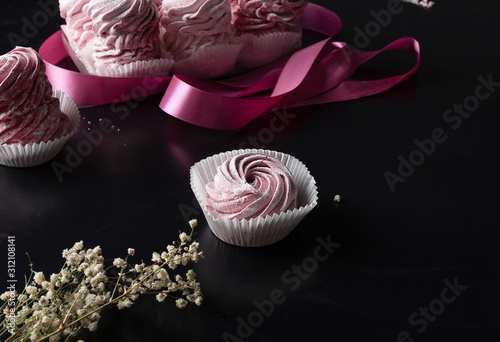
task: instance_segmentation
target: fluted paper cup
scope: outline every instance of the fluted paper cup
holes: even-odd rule
[[[117,78],[124,77],[156,77],[168,76],[174,62],[173,58],[159,58],[157,59],[142,61],[136,61],[121,65],[112,67],[108,66],[98,67],[95,70],[95,75],[106,77],[113,77]]]
[[[60,110],[69,117],[71,128],[70,132],[58,139],[52,140],[45,142],[24,145],[14,144],[0,144],[0,164],[12,167],[29,167],[42,164],[54,158],[62,149],[64,145],[68,140],[77,130],[79,125],[80,119],[79,111],[76,105],[69,97],[66,93],[55,89],[52,94],[60,100]]]
[[[301,161],[290,155],[275,151],[258,149],[242,149],[222,153],[209,157],[198,162],[191,167],[190,174],[191,187],[202,209],[209,226],[214,235],[226,243],[239,246],[254,247],[269,245],[279,241],[286,237],[317,204],[318,193],[315,181],[307,168]],[[280,213],[251,219],[216,219],[207,208],[206,191],[205,186],[214,180],[218,166],[222,165],[224,161],[237,155],[250,152],[266,154],[277,159],[288,168],[294,179],[298,192],[298,204],[297,208]]]

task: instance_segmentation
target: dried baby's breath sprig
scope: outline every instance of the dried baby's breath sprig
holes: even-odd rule
[[[125,258],[115,258],[110,266],[105,267],[101,247],[85,250],[82,241],[75,243],[72,248],[63,250],[64,264],[60,271],[47,277],[44,273],[34,271],[31,265],[31,273],[22,292],[6,291],[0,298],[4,303],[0,308],[0,336],[4,337],[11,334],[4,342],[43,342],[70,341],[82,329],[97,330],[101,309],[115,305],[120,309],[129,308],[140,295],[154,294],[158,302],[163,302],[168,297],[174,297],[177,308],[183,308],[190,302],[200,306],[203,301],[200,284],[196,279],[196,274],[192,269],[188,269],[184,276],[172,273],[179,265],[186,266],[203,258],[203,252],[199,250],[199,243],[191,240],[197,220],[190,221],[191,234],[179,233],[179,240],[167,246],[165,251],[152,253],[152,264],[140,263],[132,265],[129,260],[136,252],[130,247]]]

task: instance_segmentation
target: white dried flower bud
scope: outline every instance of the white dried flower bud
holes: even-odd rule
[[[55,284],[59,279],[59,274],[52,273],[54,274],[51,274],[50,278],[50,282],[53,284]]]
[[[48,305],[49,303],[49,301],[47,297],[45,296],[41,296],[39,300],[40,305],[43,306],[43,307]]]
[[[89,267],[90,266],[89,263],[85,262],[84,262],[80,264],[77,269],[80,272],[85,272]]]
[[[6,291],[8,292],[4,292],[1,296],[0,294],[0,300],[4,301],[5,302],[6,300],[7,302],[10,297],[11,293],[10,291]]]
[[[182,232],[179,236],[180,239],[182,243],[186,242],[191,240],[191,237],[184,232]]]
[[[53,284],[47,281],[43,281],[41,285],[44,290],[49,290],[53,289]]]
[[[181,309],[185,307],[188,303],[188,301],[182,298],[180,298],[176,300],[176,306]]]
[[[196,275],[196,273],[191,269],[189,269],[186,274],[186,279],[190,281],[195,279]]]
[[[45,276],[44,276],[43,272],[35,272],[33,280],[37,285],[41,285],[45,280]]]
[[[189,224],[192,229],[195,229],[193,228],[197,227],[198,221],[197,223],[197,219],[193,219],[189,221]]]
[[[189,251],[192,252],[197,252],[197,251],[199,247],[199,243],[197,242],[192,242],[189,246]]]
[[[67,261],[70,266],[76,266],[78,263],[78,259],[76,254],[72,254],[67,257]]]
[[[113,262],[113,265],[119,268],[123,267],[125,264],[123,259],[119,258],[115,258]]]
[[[154,252],[152,255],[152,261],[156,263],[156,262],[160,262],[161,260],[160,254],[158,252]]]
[[[48,290],[46,294],[46,297],[51,300],[55,298],[55,295],[53,290]]]
[[[51,317],[47,315],[43,316],[41,322],[43,323],[41,324],[46,324],[50,322],[51,321]]]
[[[31,296],[35,295],[38,291],[37,287],[30,285],[25,288],[27,294]]]
[[[187,255],[183,255],[182,260],[181,262],[183,266],[186,266],[189,262],[191,260],[191,256]]]
[[[135,253],[135,249],[131,248],[128,248],[128,255],[133,256]]]
[[[83,241],[82,241],[75,243],[73,247],[74,250],[78,251],[82,250],[84,246]]]
[[[157,274],[157,278],[159,279],[163,279],[164,280],[169,279],[169,275],[167,271],[163,268],[159,270]]]
[[[167,294],[165,293],[158,293],[156,296],[156,300],[159,302],[164,302],[167,297]]]
[[[100,283],[96,286],[96,290],[100,292],[103,292],[105,289],[105,284],[106,283],[102,282]]]
[[[130,299],[126,298],[128,299],[123,300],[118,302],[117,306],[119,310],[126,308],[130,308],[133,303]]]

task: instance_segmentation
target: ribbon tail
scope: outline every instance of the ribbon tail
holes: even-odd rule
[[[357,66],[367,62],[380,53],[389,50],[399,50],[412,54],[416,59],[414,66],[407,72],[403,74],[375,80],[346,80],[335,87],[315,96],[290,104],[290,108],[320,104],[352,100],[377,94],[386,91],[405,80],[416,72],[420,64],[420,48],[418,43],[415,39],[407,37],[396,40],[379,51],[363,52],[358,51],[353,53],[353,60]]]
[[[301,15],[300,23],[302,28],[318,32],[330,37],[335,37],[339,34],[342,29],[342,22],[340,18],[333,12],[328,10],[323,7],[313,3],[309,2],[306,7],[302,16]]]

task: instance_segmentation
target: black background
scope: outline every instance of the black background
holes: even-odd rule
[[[461,1],[439,0],[430,10],[407,3],[362,49],[376,51],[399,37],[412,36],[420,42],[423,60],[416,75],[383,94],[353,101],[285,110],[291,118],[285,129],[268,137],[271,115],[265,116],[236,131],[217,131],[197,127],[174,119],[157,108],[162,94],[130,102],[130,115],[123,121],[107,105],[83,108],[81,129],[66,145],[75,148],[85,137],[82,131],[95,128],[101,118],[111,119],[118,128],[59,181],[50,163],[26,169],[0,167],[0,261],[0,286],[6,286],[7,235],[16,235],[18,280],[28,273],[27,251],[37,271],[57,272],[62,264],[61,251],[82,239],[87,247],[101,246],[107,259],[125,255],[128,246],[137,248],[136,260],[149,259],[151,252],[162,250],[186,226],[186,215],[200,220],[197,237],[207,258],[195,266],[205,297],[204,305],[178,310],[172,302],[156,303],[154,298],[143,298],[129,310],[106,310],[97,332],[85,336],[85,341],[164,341],[176,338],[191,341],[247,341],[396,341],[404,330],[416,341],[494,341],[498,339],[499,303],[499,170],[499,124],[500,86],[463,121],[446,122],[442,114],[474,95],[480,76],[500,82],[498,31],[499,5],[492,0]],[[283,241],[263,248],[241,248],[224,244],[212,234],[196,204],[189,183],[189,166],[215,153],[236,149],[260,134],[259,146],[293,155],[305,163],[317,181],[320,204]],[[387,8],[388,1],[315,1],[337,13],[345,25],[338,39],[355,46],[357,32],[376,19],[373,13]],[[24,17],[29,21],[42,8],[35,1],[19,0],[4,4],[0,12],[0,53],[12,50],[9,33],[22,34]],[[436,128],[444,131],[447,138],[392,191],[383,173],[398,173],[399,157],[407,158],[418,148],[414,141],[428,139]],[[403,53],[386,53],[362,68],[367,76],[406,72],[414,61]],[[276,293],[282,293],[280,303],[246,336],[238,335],[238,326],[257,316],[255,303],[267,300]],[[340,244],[327,259],[300,276],[288,273],[311,260],[320,238]],[[56,14],[23,44],[36,48],[64,22]],[[439,299],[448,282],[460,284],[460,294],[441,307]],[[64,164],[68,153],[64,149],[54,160]],[[418,313],[432,305],[427,320]],[[343,202],[335,204],[334,195],[340,194]]]

